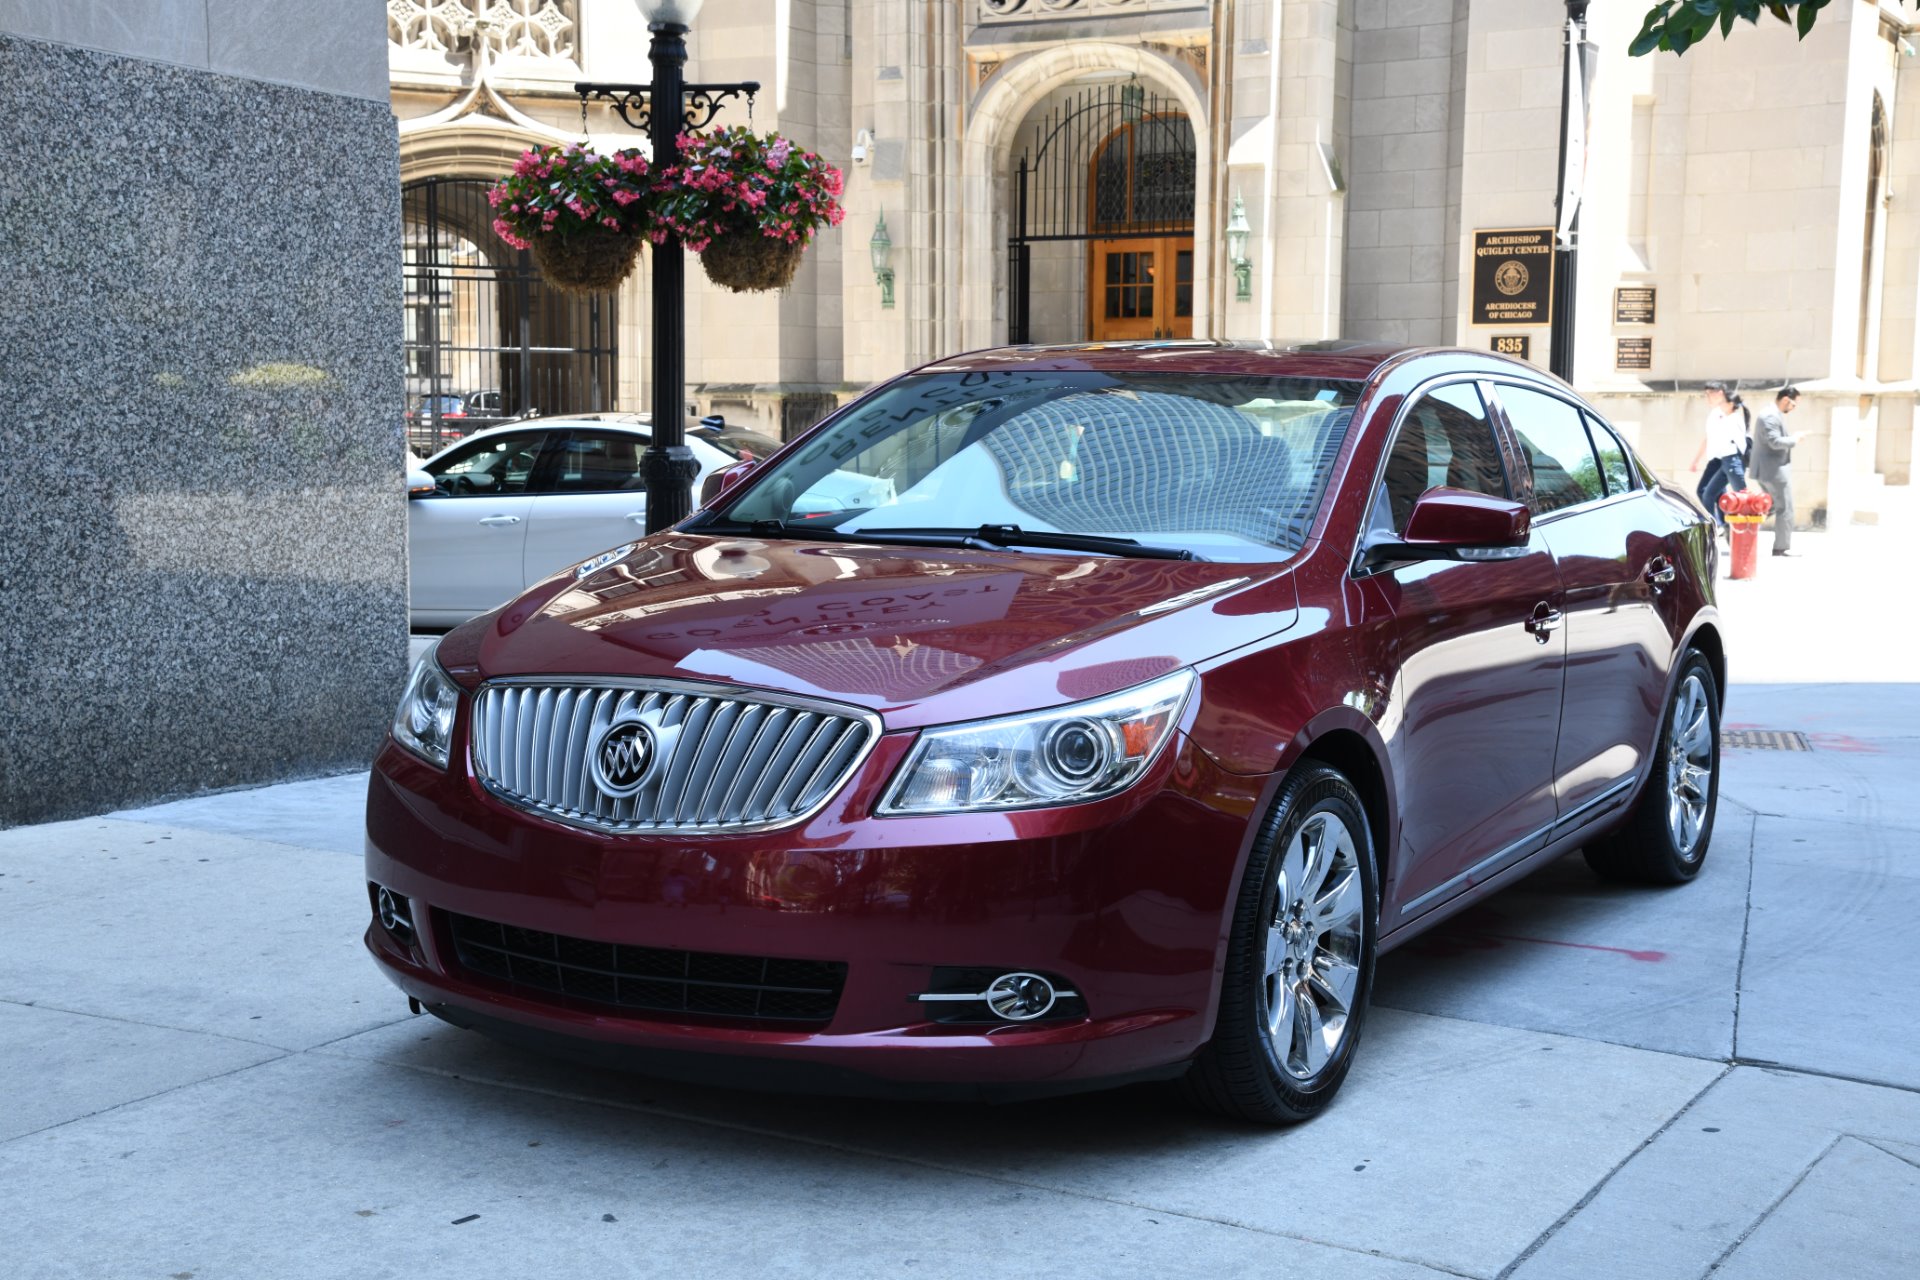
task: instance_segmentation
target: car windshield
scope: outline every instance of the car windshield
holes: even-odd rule
[[[780,458],[733,502],[718,507],[709,521],[737,526],[771,522],[782,532],[824,529],[887,541],[887,531],[959,532],[998,527],[998,541],[1017,546],[1006,525],[1028,533],[1122,539],[1226,561],[1277,560],[1298,551],[1311,526],[1362,384],[1345,380],[1148,373],[1008,371],[907,377],[857,406],[804,445]]]

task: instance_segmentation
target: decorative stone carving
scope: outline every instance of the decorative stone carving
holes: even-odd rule
[[[1204,0],[979,0],[979,23],[986,24],[1068,18],[1095,18],[1139,14],[1160,10],[1205,8]]]
[[[386,0],[390,49],[431,53],[470,51],[477,43],[483,43],[497,56],[577,63],[577,33],[579,0]]]

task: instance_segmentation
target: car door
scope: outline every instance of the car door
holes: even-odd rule
[[[1662,711],[1672,644],[1657,597],[1676,569],[1667,548],[1648,520],[1648,491],[1637,486],[1623,446],[1607,429],[1568,399],[1538,387],[1499,383],[1494,393],[1532,474],[1534,521],[1554,554],[1562,580],[1567,660],[1561,720],[1554,761],[1558,822],[1569,826],[1598,809],[1623,802],[1654,741]]]
[[[417,623],[440,624],[462,621],[520,593],[524,581],[521,568],[530,512],[541,460],[552,432],[541,429],[485,435],[466,442],[422,465],[435,482],[434,492],[411,499],[408,508],[411,610]]]
[[[648,436],[624,429],[596,427],[570,429],[555,445],[551,485],[532,505],[522,568],[523,584],[530,584],[611,547],[640,538],[646,533],[646,484],[639,464],[650,442]]]
[[[641,464],[651,437],[628,429],[599,426],[572,428],[553,448],[551,482],[533,501],[524,548],[523,579],[527,586],[609,548],[646,535],[647,505],[646,483]],[[691,491],[696,495],[706,475],[731,463],[732,459],[703,440],[686,441],[699,466]]]
[[[1563,639],[1554,623],[1561,587],[1551,551],[1539,535],[1500,558],[1387,563],[1374,572],[1393,612],[1395,670],[1387,725],[1401,824],[1394,877],[1398,916],[1382,925],[1392,928],[1470,888],[1541,846],[1555,818],[1552,767],[1562,697]],[[1465,380],[1418,394],[1402,416],[1376,495],[1372,527],[1390,537],[1402,530],[1416,498],[1430,487],[1443,486],[1514,498],[1513,459],[1502,447],[1479,385]]]

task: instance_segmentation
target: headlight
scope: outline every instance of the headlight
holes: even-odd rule
[[[392,728],[393,737],[403,747],[440,768],[447,768],[454,717],[459,695],[457,687],[437,664],[437,640],[415,664],[406,684]]]
[[[1195,679],[1190,669],[1092,701],[1010,717],[924,731],[876,811],[883,816],[1035,808],[1096,800],[1119,792],[1143,774],[1169,739]]]

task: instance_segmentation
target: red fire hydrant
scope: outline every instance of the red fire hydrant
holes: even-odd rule
[[[1771,496],[1761,491],[1730,491],[1719,496],[1718,503],[1728,522],[1730,533],[1730,577],[1736,579],[1753,578],[1757,569],[1757,546],[1759,526],[1772,508]]]

